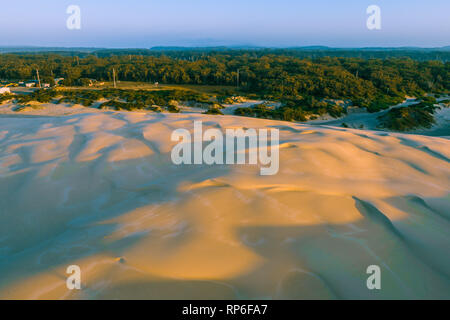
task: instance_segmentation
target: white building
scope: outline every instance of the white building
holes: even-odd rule
[[[0,90],[0,94],[9,94],[11,93],[10,88],[6,87],[1,87]]]

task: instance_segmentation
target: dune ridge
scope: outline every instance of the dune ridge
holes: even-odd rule
[[[0,117],[0,299],[161,299],[168,298],[183,299],[347,299],[450,298],[450,214],[450,141],[444,138],[308,125],[230,116],[223,117],[194,114],[156,114],[109,112],[88,112],[58,117]],[[280,170],[276,176],[260,176],[259,166],[239,165],[202,165],[176,166],[170,162],[170,151],[175,142],[170,141],[171,132],[178,128],[192,129],[195,120],[202,120],[204,128],[278,128],[280,132]],[[65,287],[66,267],[73,264],[81,266],[83,290],[71,291]],[[366,286],[366,267],[375,264],[382,268],[382,291],[369,291]]]

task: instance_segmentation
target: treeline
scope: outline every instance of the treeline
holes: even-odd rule
[[[450,47],[432,48],[405,47],[395,48],[334,48],[323,46],[297,47],[287,48],[245,47],[233,47],[220,46],[216,47],[154,47],[150,49],[109,49],[87,48],[31,47],[0,47],[0,53],[9,53],[58,54],[66,56],[74,56],[85,57],[89,55],[93,55],[101,58],[106,57],[125,55],[155,56],[154,57],[166,56],[177,59],[183,59],[194,60],[206,56],[222,55],[237,56],[247,54],[254,57],[261,57],[267,55],[280,55],[301,58],[308,58],[313,59],[323,57],[337,57],[371,59],[404,58],[409,58],[420,61],[435,60],[446,62],[450,60]]]
[[[88,79],[95,79],[101,81],[111,81],[115,69],[119,80],[127,81],[154,82],[165,84],[185,84],[239,86],[239,92],[256,94],[266,99],[273,99],[292,104],[292,108],[316,108],[315,104],[324,99],[350,99],[354,105],[368,108],[369,111],[377,111],[404,100],[405,95],[420,96],[427,92],[448,92],[450,88],[450,63],[433,60],[427,61],[420,61],[409,59],[372,59],[325,57],[313,59],[304,59],[283,55],[272,55],[253,56],[251,52],[243,53],[238,55],[220,54],[202,55],[194,59],[170,57],[166,56],[124,55],[99,58],[93,55],[88,55],[84,58],[63,56],[54,54],[8,54],[0,55],[0,79],[29,79],[34,77],[38,68],[43,82],[52,82],[53,77],[65,77],[63,84],[67,86],[80,85]]]
[[[183,59],[194,60],[206,56],[223,55],[227,55],[232,57],[246,54],[253,57],[260,57],[268,55],[278,55],[294,57],[303,59],[307,58],[312,59],[324,57],[336,57],[351,58],[374,59],[401,58],[409,58],[420,61],[435,60],[446,62],[450,60],[450,47],[436,48],[359,48],[351,49],[334,48],[319,46],[314,46],[310,47],[286,48],[261,48],[255,47],[243,48],[237,47],[233,48],[225,47],[200,47],[196,48],[182,47],[155,47],[151,49],[102,49],[91,52],[92,54],[101,57],[108,57],[116,55],[136,55],[153,56],[157,57],[162,56],[166,56],[178,59]],[[80,52],[80,55],[86,55],[86,52]]]

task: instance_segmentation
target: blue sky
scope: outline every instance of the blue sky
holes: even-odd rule
[[[291,0],[158,0],[108,0],[23,0],[3,2],[0,12],[1,46],[33,45],[38,46],[85,46],[121,48],[134,47],[144,48],[161,45],[200,46],[229,45],[290,46],[323,45],[338,47],[384,46],[421,46],[425,47],[450,45],[450,0]],[[381,8],[382,29],[369,31],[366,27],[366,8],[373,3]],[[81,9],[81,30],[67,30],[66,25],[68,5],[79,5]]]

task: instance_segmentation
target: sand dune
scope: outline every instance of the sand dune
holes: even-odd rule
[[[153,114],[106,112],[90,112],[58,117],[0,116],[0,292],[0,299],[95,299],[118,298],[157,299],[169,298],[238,299],[299,299],[322,298],[345,299],[450,298],[450,141],[442,138],[315,126],[229,116]],[[192,129],[192,122],[200,119],[207,128],[278,128],[280,132],[280,170],[276,176],[260,176],[258,167],[246,165],[176,166],[170,161],[171,133],[176,128]],[[71,291],[66,288],[66,267],[73,264],[81,266],[83,289]],[[366,267],[378,264],[382,270],[382,290],[371,291],[366,288]]]

